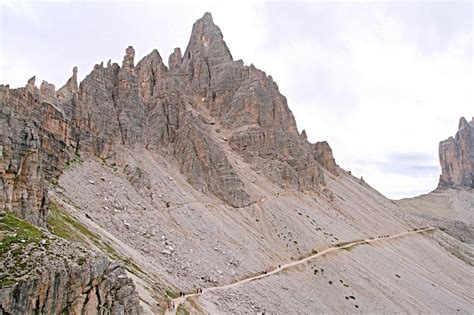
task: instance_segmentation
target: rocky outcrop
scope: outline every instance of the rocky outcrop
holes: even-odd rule
[[[1,203],[2,209],[9,209],[19,216],[38,226],[45,226],[48,205],[47,190],[44,183],[44,179],[53,179],[60,175],[65,163],[69,160],[74,150],[74,145],[70,143],[70,127],[65,121],[62,112],[54,105],[42,101],[45,91],[49,91],[50,86],[45,83],[43,85],[43,92],[34,86],[34,77],[28,81],[27,88],[11,90],[6,86],[0,86],[0,177]]]
[[[439,181],[438,188],[463,187],[467,187],[474,188],[474,118],[468,123],[464,117],[460,119],[458,131],[455,136],[440,142],[439,149],[439,156],[441,167],[441,173]]]
[[[332,150],[329,145],[326,141],[321,141],[323,142],[318,142],[314,144],[312,144],[313,154],[314,152],[314,158],[319,162],[320,162],[323,167],[332,173],[336,175],[339,173],[339,169],[336,163],[332,153]]]
[[[122,265],[116,262],[111,262],[104,256],[93,251],[43,232],[6,214],[10,217],[6,220],[2,216],[1,229],[8,239],[10,245],[1,252],[0,258],[0,314],[122,314],[141,314],[142,310],[139,304],[139,299],[132,281],[128,278]],[[21,242],[10,241],[19,235],[23,238]],[[10,231],[17,224],[22,230]],[[3,226],[8,222],[9,226]]]
[[[34,122],[23,119],[13,115],[12,116],[3,105],[0,108],[0,204],[3,210],[9,209],[19,216],[38,226],[44,227],[46,222],[48,201],[47,198],[47,191],[44,181],[44,175],[41,146],[38,126]]]

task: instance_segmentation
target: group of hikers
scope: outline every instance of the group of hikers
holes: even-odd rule
[[[175,302],[173,301],[169,301],[168,304],[168,308],[167,306],[168,310],[172,311],[170,310],[173,310],[175,307]]]
[[[173,301],[169,301],[167,307],[170,311],[174,309],[175,307],[175,302]],[[197,288],[196,290],[196,294],[201,294],[203,293],[203,289],[201,288]],[[187,295],[183,292],[179,292],[179,297],[184,297]]]

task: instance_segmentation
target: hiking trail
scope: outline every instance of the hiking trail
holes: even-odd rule
[[[428,227],[386,236],[380,236],[376,238],[372,238],[345,243],[342,245],[337,245],[298,260],[290,262],[270,271],[254,276],[248,277],[230,284],[219,286],[203,288],[201,293],[192,293],[170,300],[170,302],[175,304],[175,307],[170,311],[167,307],[164,315],[172,315],[176,314],[178,307],[188,298],[201,295],[206,292],[210,292],[219,290],[223,290],[239,286],[257,280],[268,277],[290,268],[304,263],[333,251],[345,249],[356,245],[377,242],[400,237],[411,234],[415,234],[433,230],[437,227]]]

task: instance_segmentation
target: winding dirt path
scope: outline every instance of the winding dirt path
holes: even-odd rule
[[[344,249],[357,245],[383,241],[389,239],[398,238],[407,235],[420,233],[436,229],[436,227],[428,227],[410,231],[408,231],[396,234],[371,239],[359,240],[332,247],[307,257],[282,265],[278,268],[259,275],[249,277],[227,285],[213,287],[203,288],[201,293],[194,293],[185,295],[171,300],[175,307],[172,310],[166,309],[165,315],[172,315],[176,314],[178,306],[184,302],[188,298],[200,295],[204,293],[219,290],[223,290],[239,286],[263,278],[269,277],[282,271],[301,264],[333,251]]]

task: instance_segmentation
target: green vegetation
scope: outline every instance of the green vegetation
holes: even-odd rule
[[[182,315],[188,315],[190,314],[188,310],[181,304],[180,304],[177,309],[177,313],[175,314]]]
[[[8,211],[6,213],[0,216],[0,235],[1,239],[0,246],[0,255],[2,255],[8,251],[16,244],[18,244],[18,250],[21,251],[27,245],[32,242],[39,243],[44,236],[43,232],[28,222],[17,217],[12,213],[12,212]]]
[[[79,257],[78,259],[77,257],[76,263],[80,266],[84,265],[86,261],[86,258],[84,257]]]
[[[100,237],[94,233],[90,231],[87,227],[78,222],[70,215],[58,207],[52,200],[49,205],[49,213],[47,222],[47,226],[50,231],[57,236],[67,240],[86,241],[84,238],[91,241],[99,246]],[[77,231],[80,232],[81,235],[78,235]]]
[[[14,259],[24,253],[26,246],[32,243],[39,245],[39,243],[44,237],[44,233],[39,229],[28,222],[17,217],[11,211],[6,211],[4,214],[0,215],[0,257],[7,256],[13,257]],[[0,288],[3,287],[12,285],[17,282],[15,278],[22,275],[30,269],[27,263],[20,259],[13,269],[9,270],[0,276]]]
[[[167,296],[172,299],[175,299],[179,297],[179,294],[175,292],[168,290],[165,291]]]
[[[65,165],[65,170],[66,170],[70,169],[73,165],[82,163],[83,161],[79,154],[75,154],[77,155],[72,159],[66,162]]]

